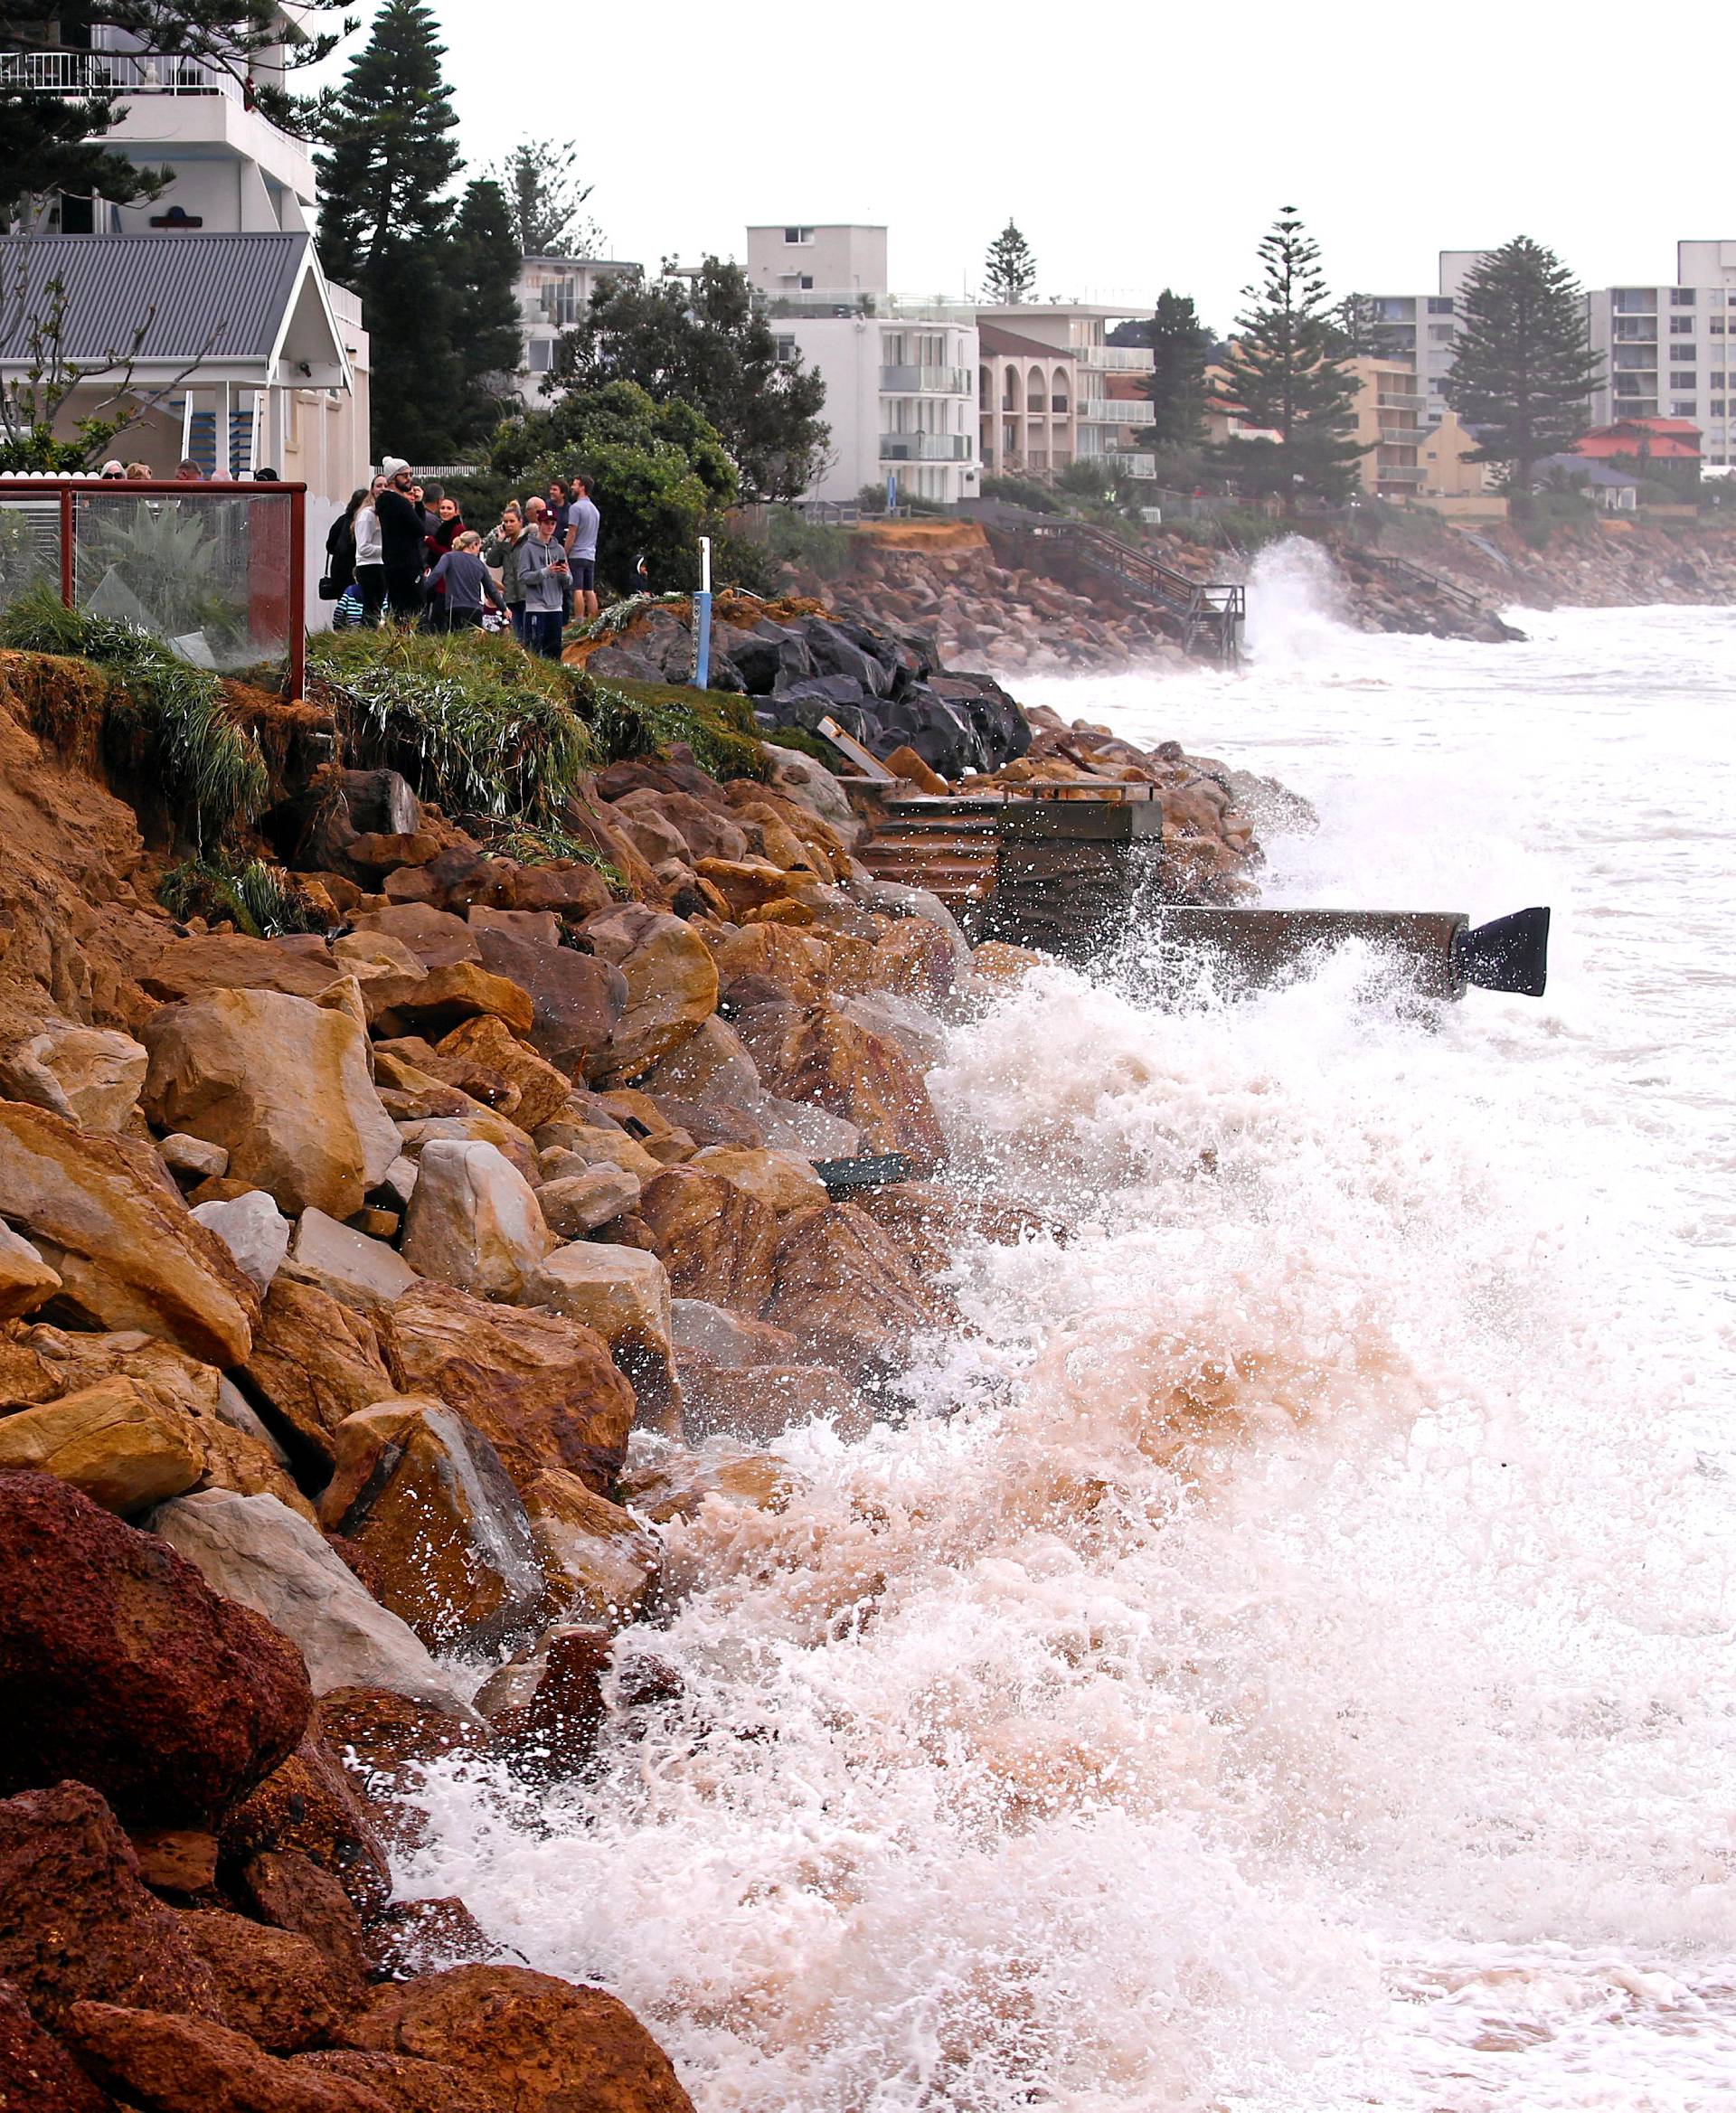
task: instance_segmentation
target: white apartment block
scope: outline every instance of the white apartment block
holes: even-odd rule
[[[554,366],[560,339],[586,313],[595,288],[611,279],[640,277],[639,264],[594,259],[530,255],[523,259],[515,288],[523,344],[519,371],[514,378],[516,391],[522,402],[533,408],[539,403],[542,382]]]
[[[1438,254],[1438,290],[1430,294],[1374,295],[1363,297],[1379,340],[1373,357],[1399,359],[1409,364],[1417,379],[1417,393],[1422,397],[1421,423],[1426,428],[1438,424],[1447,410],[1446,384],[1452,367],[1458,325],[1458,303],[1466,278],[1487,252],[1483,250],[1444,250]]]
[[[1736,241],[1696,241],[1677,243],[1677,278],[1674,284],[1615,287],[1586,297],[1590,342],[1605,362],[1605,376],[1592,401],[1592,423],[1604,425],[1628,417],[1691,420],[1701,431],[1703,459],[1710,467],[1736,466]]]
[[[887,288],[886,231],[882,226],[790,224],[748,229],[747,278],[761,297],[782,357],[799,356],[826,383],[824,418],[831,433],[828,464],[805,498],[854,501],[865,485],[880,486],[893,475],[901,495],[952,504],[977,494],[976,418],[978,335],[972,309],[892,297]]]

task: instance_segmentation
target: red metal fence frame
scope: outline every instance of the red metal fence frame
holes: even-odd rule
[[[16,496],[58,497],[60,508],[60,591],[64,607],[74,607],[74,497],[90,491],[138,497],[166,496],[184,498],[204,492],[225,499],[287,495],[290,501],[287,639],[289,696],[299,699],[305,689],[307,648],[306,573],[306,484],[212,479],[189,480],[127,479],[93,477],[0,477],[0,499]]]

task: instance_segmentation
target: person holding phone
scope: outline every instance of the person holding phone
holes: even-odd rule
[[[518,549],[518,582],[524,598],[524,646],[542,656],[558,660],[561,655],[563,613],[569,572],[567,561],[556,538],[557,520],[552,509],[537,514],[531,531]]]

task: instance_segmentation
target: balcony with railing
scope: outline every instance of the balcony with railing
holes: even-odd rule
[[[0,53],[0,87],[77,97],[109,94],[224,95],[238,102],[243,101],[242,84],[227,72],[194,59],[175,55],[145,55],[103,51],[52,50]]]
[[[879,458],[883,461],[965,461],[973,459],[973,447],[970,436],[919,432],[882,433],[880,438]]]
[[[1157,474],[1156,458],[1150,454],[1124,449],[1107,449],[1099,458],[1116,475],[1141,479],[1155,479]]]
[[[1426,407],[1427,398],[1423,393],[1389,391],[1378,391],[1376,401],[1378,409],[1420,410]]]
[[[1149,347],[1110,346],[1099,344],[1078,347],[1078,360],[1081,367],[1096,371],[1116,373],[1149,373],[1153,365],[1153,353]]]
[[[1155,420],[1155,407],[1149,401],[1099,398],[1080,398],[1077,403],[1076,417],[1080,423],[1136,427],[1153,424]]]
[[[971,373],[967,368],[929,365],[889,365],[881,367],[879,387],[881,394],[911,395],[915,394],[968,395],[974,391]]]

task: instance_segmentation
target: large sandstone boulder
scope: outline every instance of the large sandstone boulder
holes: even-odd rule
[[[533,1478],[523,1493],[534,1542],[562,1620],[621,1626],[637,1617],[661,1572],[661,1552],[658,1543],[620,1506],[598,1495],[575,1476],[561,1469],[547,1469]]]
[[[414,1284],[418,1273],[398,1250],[311,1206],[301,1213],[283,1273],[295,1280],[317,1289],[360,1313],[370,1313],[391,1304]]]
[[[828,1195],[811,1159],[797,1152],[779,1149],[753,1150],[723,1146],[704,1146],[689,1165],[693,1168],[722,1177],[762,1201],[779,1217],[827,1202]]]
[[[401,1397],[357,1412],[336,1433],[336,1471],[319,1505],[322,1522],[362,1552],[378,1579],[382,1603],[399,1615],[432,1647],[487,1647],[529,1627],[546,1589],[541,1563],[518,1492],[486,1438],[454,1411],[430,1398]]]
[[[69,1486],[38,1472],[0,1472],[0,1591],[7,1614],[0,1628],[0,1790],[34,1788],[72,1774],[100,1790],[126,1819],[170,1825],[203,1820],[276,1766],[300,1736],[312,1703],[307,1672],[295,1647],[249,1608],[216,1596],[195,1570],[164,1542],[123,1524]]]
[[[515,1482],[524,1488],[545,1468],[567,1468],[598,1491],[606,1489],[622,1465],[636,1409],[632,1389],[615,1366],[604,1335],[572,1316],[493,1305],[443,1285],[423,1282],[379,1317],[384,1350],[398,1392],[437,1396],[487,1437]]]
[[[232,933],[203,935],[175,940],[164,948],[140,979],[141,986],[152,997],[172,1004],[218,991],[249,989],[274,991],[310,999],[318,997],[340,974],[322,939],[316,935],[288,935],[269,941]]]
[[[673,1300],[674,1338],[678,1359],[684,1364],[689,1358],[735,1370],[755,1364],[797,1363],[799,1348],[797,1339],[787,1332],[703,1300],[677,1297]]]
[[[670,1167],[645,1187],[637,1210],[668,1274],[671,1293],[756,1314],[771,1289],[771,1255],[778,1238],[778,1213],[757,1195],[715,1172],[683,1165]]]
[[[346,2049],[324,2049],[297,2057],[296,2066],[330,2079],[368,2087],[388,2104],[392,2113],[507,2113],[507,2102],[491,2092],[485,2092],[453,2068],[405,2056]]]
[[[500,1018],[515,1034],[529,1035],[534,1015],[532,998],[514,980],[492,973],[475,961],[459,960],[414,977],[384,976],[369,979],[363,992],[370,1028],[387,1038],[420,1034],[441,1036],[465,1019],[486,1014]]]
[[[490,1015],[467,1020],[443,1038],[434,1054],[437,1059],[474,1066],[502,1080],[514,1097],[509,1113],[520,1127],[529,1133],[561,1110],[571,1090],[571,1077],[514,1035],[500,1021]],[[573,954],[575,961],[589,958]]]
[[[0,1221],[0,1322],[14,1320],[31,1312],[49,1300],[62,1287],[60,1276],[44,1263],[37,1250]]]
[[[184,1130],[224,1146],[230,1155],[230,1177],[266,1190],[289,1217],[313,1207],[343,1220],[356,1212],[399,1154],[398,1135],[369,1074],[366,1036],[347,1012],[272,991],[219,990],[158,1012],[144,1030],[152,1061],[146,1087],[146,1112],[161,1127]]]
[[[429,1141],[419,1157],[419,1178],[408,1205],[402,1238],[402,1258],[418,1274],[486,1297],[517,1299],[553,1242],[533,1189],[495,1147],[486,1142]]]
[[[810,1100],[857,1127],[869,1152],[905,1154],[918,1171],[929,1172],[946,1159],[946,1142],[920,1072],[896,1043],[858,1024],[827,1004],[807,1006],[793,1019],[784,1007],[755,1007],[743,1014],[740,1028],[769,1090],[795,1101]]]
[[[917,1338],[927,1330],[943,1327],[954,1318],[948,1300],[912,1270],[884,1231],[862,1212],[850,1204],[828,1204],[785,1220],[772,1264],[773,1290],[764,1307],[764,1318],[796,1335],[816,1360],[860,1378],[893,1369],[905,1360]]]
[[[0,1982],[14,1985],[38,2019],[57,2027],[71,2005],[90,1998],[218,2016],[214,1977],[184,1938],[178,1918],[146,1891],[134,1852],[101,1795],[81,1781],[69,1781],[0,1801]],[[33,2101],[22,2100],[19,2113],[35,2113]]]
[[[637,1421],[654,1428],[675,1429],[679,1414],[679,1391],[675,1370],[669,1280],[659,1258],[637,1248],[581,1240],[558,1248],[543,1262],[527,1289],[526,1299],[594,1330],[608,1344],[615,1363],[632,1385],[637,1405]]]
[[[347,2027],[344,2037],[360,2048],[409,2055],[449,2065],[497,2096],[514,2113],[693,2113],[693,2104],[665,2055],[626,2005],[599,1988],[572,1985],[519,1967],[463,1967],[378,1992],[369,2008]]]
[[[378,1688],[450,1707],[462,1706],[457,1687],[403,1620],[371,1597],[315,1526],[269,1495],[240,1496],[226,1491],[203,1491],[164,1504],[153,1516],[153,1530],[226,1599],[255,1611],[296,1645],[315,1693],[352,1687]]]
[[[39,1468],[74,1486],[110,1513],[129,1514],[191,1488],[205,1471],[205,1452],[197,1428],[127,1377],[114,1376],[55,1401],[0,1418],[0,1468]]]
[[[597,1052],[593,1067],[599,1073],[628,1078],[675,1048],[715,1011],[719,992],[718,974],[710,953],[697,933],[681,919],[628,902],[587,920],[582,932],[598,957],[618,967],[627,983],[627,1007],[606,1046]]]
[[[484,963],[494,975],[507,978],[527,993],[533,1008],[526,1036],[533,1051],[569,1077],[590,1052],[607,1044],[629,1002],[629,985],[622,971],[609,961],[556,943],[485,924],[476,934]]]
[[[318,1458],[330,1465],[334,1432],[345,1417],[399,1391],[385,1365],[373,1323],[323,1290],[279,1276],[266,1297],[245,1375],[259,1397]]]
[[[393,2113],[390,2102],[363,2083],[329,2077],[293,2061],[272,2057],[244,2034],[206,2019],[169,2016],[152,2011],[92,2002],[74,2005],[64,2023],[63,2034],[90,2074],[140,2113]]]
[[[148,1064],[147,1052],[130,1036],[121,1032],[54,1023],[23,1045],[22,1055],[48,1072],[59,1089],[63,1111],[86,1130],[117,1133],[126,1128],[137,1107]]]
[[[386,935],[406,947],[426,971],[464,961],[480,962],[476,934],[461,917],[420,902],[392,903],[357,914],[354,920],[358,931]]]
[[[0,1214],[24,1231],[42,1259],[61,1278],[66,1297],[103,1326],[143,1329],[167,1338],[208,1362],[225,1367],[245,1360],[258,1308],[255,1293],[222,1244],[193,1221],[167,1179],[149,1179],[126,1144],[86,1134],[48,1111],[17,1102],[0,1102]]]
[[[190,1452],[203,1463],[191,1484],[173,1473],[181,1488],[206,1486],[273,1494],[311,1519],[311,1509],[288,1476],[272,1438],[236,1389],[215,1369],[160,1339],[134,1331],[102,1334],[53,1330],[39,1325],[30,1332],[30,1347],[41,1356],[59,1383],[51,1400],[57,1410],[80,1397],[76,1438],[52,1423],[64,1436],[52,1462],[41,1463],[108,1503],[89,1477],[93,1467],[111,1476],[119,1474],[133,1448],[154,1481]],[[137,1485],[124,1485],[120,1501],[107,1507],[130,1512]],[[158,1496],[173,1494],[165,1481]]]

